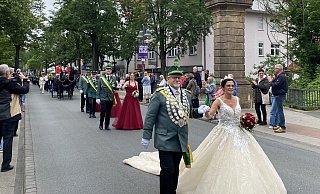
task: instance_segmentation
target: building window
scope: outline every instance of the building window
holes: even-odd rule
[[[258,55],[260,56],[264,56],[264,43],[263,42],[259,42],[258,45]]]
[[[155,51],[149,51],[148,54],[148,59],[155,59]]]
[[[191,47],[189,49],[189,55],[197,55],[197,46],[196,45]]]
[[[263,30],[263,16],[259,16],[258,19],[258,30]]]
[[[279,56],[280,54],[280,45],[278,44],[271,44],[271,55],[274,56]]]
[[[172,48],[174,49],[170,50],[169,54],[168,52],[168,57],[175,57],[177,53],[177,48]]]

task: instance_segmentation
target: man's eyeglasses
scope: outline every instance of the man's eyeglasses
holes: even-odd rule
[[[170,76],[172,79],[176,80],[176,79],[180,80],[181,78],[182,77]]]

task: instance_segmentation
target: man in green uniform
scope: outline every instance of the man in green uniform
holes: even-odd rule
[[[96,100],[96,95],[97,91],[98,81],[96,78],[97,71],[92,71],[92,73],[91,78],[88,79],[87,92],[87,96],[89,103],[89,114],[90,114],[89,118],[96,118],[95,114]]]
[[[154,130],[154,146],[158,149],[161,169],[160,176],[160,194],[170,194],[175,193],[177,187],[179,172],[179,165],[183,154],[187,152],[188,140],[188,126],[189,118],[195,118],[202,117],[202,114],[210,110],[210,107],[203,105],[196,109],[192,108],[191,96],[189,91],[181,89],[180,83],[182,72],[179,66],[175,65],[168,68],[168,82],[169,86],[160,88],[153,94],[145,119],[143,137],[141,143],[145,148],[147,148],[152,138],[153,128]]]
[[[86,113],[90,112],[89,111],[89,106],[88,99],[86,97],[87,92],[86,94],[86,92],[88,83],[89,73],[90,73],[90,69],[87,69],[86,72],[82,73],[82,75],[80,77],[79,82],[79,86],[81,97],[81,112],[84,112],[84,107],[86,104]]]
[[[97,95],[97,103],[100,103],[101,105],[100,120],[99,129],[103,131],[103,124],[105,121],[105,128],[106,130],[110,130],[109,126],[110,122],[111,110],[114,103],[115,103],[114,90],[116,90],[117,84],[116,77],[110,73],[112,73],[112,67],[109,65],[107,65],[105,71],[105,75],[101,76],[98,82]]]

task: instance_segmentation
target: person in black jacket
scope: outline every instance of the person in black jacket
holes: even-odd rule
[[[268,97],[269,92],[270,84],[267,78],[266,77],[263,69],[259,69],[261,70],[258,70],[258,77],[257,79],[252,81],[252,87],[254,90],[254,96],[255,108],[258,119],[257,124],[262,125],[267,125],[267,121],[266,104],[269,104],[263,100],[262,96],[265,95]],[[263,121],[261,118],[261,113],[262,111]],[[261,108],[261,112],[260,110]]]
[[[273,128],[275,133],[286,133],[285,118],[283,110],[283,106],[286,94],[288,90],[288,85],[286,76],[284,72],[283,71],[283,66],[279,64],[278,63],[275,67],[274,71],[275,73],[275,77],[273,78],[269,77],[268,79],[271,84],[272,89],[272,93],[274,97],[274,108],[277,110],[270,110],[275,112],[278,116],[279,122],[279,126],[277,126]]]
[[[0,140],[3,136],[3,160],[1,168],[1,172],[5,172],[13,169],[14,167],[10,165],[12,158],[12,147],[13,137],[15,129],[15,124],[17,120],[16,116],[12,116],[10,108],[11,94],[24,94],[28,93],[29,89],[29,80],[26,79],[22,73],[13,78],[8,65],[1,64],[0,67]],[[23,81],[23,86],[19,83],[19,79]]]

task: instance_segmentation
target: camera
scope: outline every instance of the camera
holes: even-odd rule
[[[21,74],[19,73],[13,73],[12,76],[13,78],[10,80],[15,81],[20,81],[19,75]]]

